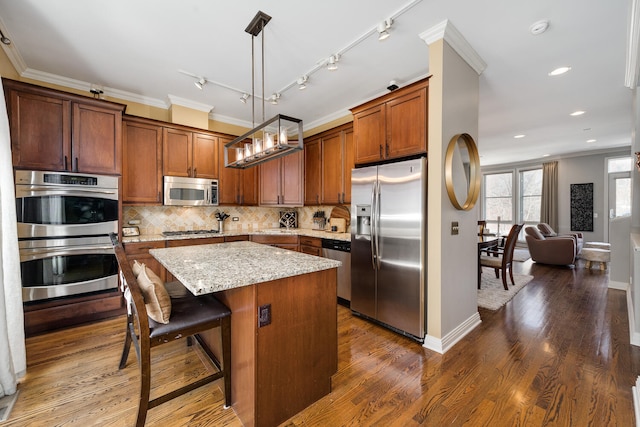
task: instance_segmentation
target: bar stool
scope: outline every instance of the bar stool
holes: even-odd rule
[[[231,351],[231,311],[211,295],[194,296],[189,292],[184,292],[179,296],[171,298],[171,315],[168,324],[157,322],[148,317],[143,294],[122,246],[118,241],[115,233],[110,234],[120,269],[122,288],[127,304],[127,331],[119,369],[123,369],[126,364],[131,345],[133,342],[141,372],[141,387],[136,427],[144,426],[148,410],[197,388],[222,378],[224,382],[225,408],[231,406],[231,373],[230,369]],[[149,401],[151,380],[151,361],[150,352],[151,348],[183,338],[189,338],[194,336],[201,347],[218,371],[203,378]],[[221,328],[222,364],[198,334],[217,327]]]

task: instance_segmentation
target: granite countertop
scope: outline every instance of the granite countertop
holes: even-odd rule
[[[135,243],[155,241],[162,241],[219,237],[245,235],[293,235],[332,239],[344,241],[350,241],[351,237],[350,233],[339,233],[321,230],[297,228],[298,229],[271,228],[273,229],[264,229],[250,232],[244,231],[235,231],[219,233],[212,233],[171,236],[165,236],[161,234],[144,234],[139,236],[127,237],[122,238],[123,243]]]
[[[235,242],[170,248],[150,249],[149,253],[153,256],[178,280],[195,295],[217,292],[250,285],[339,267],[342,262],[246,241]]]

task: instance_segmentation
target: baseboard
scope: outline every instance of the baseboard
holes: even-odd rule
[[[611,289],[621,290],[626,291],[629,286],[629,283],[620,282],[614,281],[609,281],[608,288]]]
[[[640,427],[640,395],[639,391],[640,387],[640,378],[639,376],[636,382],[636,385],[632,387],[632,394],[636,423],[636,427]]]
[[[444,337],[441,339],[428,335],[425,336],[423,347],[441,354],[445,353],[454,346],[457,342],[463,338],[482,322],[479,314],[476,310],[476,312]]]
[[[629,287],[626,289],[627,299],[627,305],[629,321],[630,339],[630,344],[637,346],[640,346],[640,332],[636,330],[635,325],[635,316],[631,294]]]

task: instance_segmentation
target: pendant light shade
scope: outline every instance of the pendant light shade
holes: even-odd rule
[[[279,114],[265,122],[264,57],[264,27],[272,18],[260,10],[244,31],[252,35],[252,123],[253,129],[226,144],[224,152],[225,167],[244,169],[304,149],[302,120]],[[260,99],[262,100],[262,124],[255,126],[255,64],[254,45],[255,37],[262,33],[262,56],[261,79],[262,86]],[[275,93],[268,99],[272,104],[277,105],[280,93]]]

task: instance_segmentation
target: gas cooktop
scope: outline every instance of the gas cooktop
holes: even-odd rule
[[[210,230],[191,230],[185,231],[164,231],[161,233],[165,236],[176,236],[187,235],[208,234],[214,234],[220,232],[217,230],[212,230],[214,229]]]

